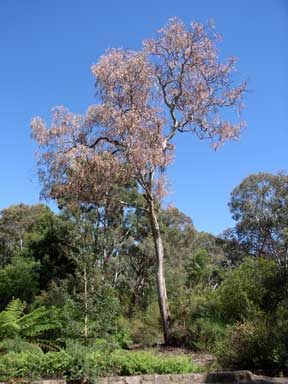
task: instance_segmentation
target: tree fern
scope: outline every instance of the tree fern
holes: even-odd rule
[[[47,309],[43,306],[38,308],[27,314],[24,314],[25,303],[18,299],[13,299],[7,306],[4,311],[0,312],[0,347],[5,345],[6,339],[14,340],[16,344],[11,343],[15,346],[20,339],[28,342],[32,342],[36,344],[43,344],[43,340],[45,340],[45,332],[62,327],[58,319],[58,313],[56,308],[51,308]],[[6,345],[9,345],[8,341]]]
[[[19,333],[21,329],[21,325],[19,324],[19,320],[23,312],[25,305],[18,299],[14,299],[9,303],[4,311],[0,312],[0,340],[4,338],[5,337],[11,337],[15,336]]]
[[[25,337],[35,337],[41,335],[46,332],[55,328],[59,328],[60,324],[56,317],[57,314],[53,308],[47,309],[44,307],[40,307],[29,313],[23,316],[19,319],[19,323],[21,327],[21,335]]]

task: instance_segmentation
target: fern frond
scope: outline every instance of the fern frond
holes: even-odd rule
[[[59,328],[60,325],[58,321],[53,318],[54,313],[51,309],[47,309],[44,307],[39,307],[33,311],[28,314],[23,316],[19,321],[19,323],[21,326],[21,334],[25,337],[35,337],[53,329]]]
[[[26,305],[27,304],[23,303],[20,299],[12,299],[8,304],[5,309],[5,312],[7,312],[12,315],[15,319],[15,320],[19,319],[23,312]]]
[[[4,338],[5,337],[10,337],[18,334],[21,328],[20,324],[19,323],[19,319],[21,316],[23,312],[25,305],[20,299],[13,299],[7,306],[4,311],[0,312],[0,340]]]

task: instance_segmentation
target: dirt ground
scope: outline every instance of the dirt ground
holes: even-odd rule
[[[159,347],[148,348],[144,350],[147,350],[152,351],[156,354],[162,354],[168,356],[172,356],[181,355],[190,356],[192,361],[193,362],[208,369],[216,360],[216,358],[214,355],[207,353],[201,353],[193,352],[190,350],[182,348],[168,347],[159,346]]]

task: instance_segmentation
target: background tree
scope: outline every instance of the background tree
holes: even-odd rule
[[[13,205],[0,211],[0,265],[8,261],[11,256],[15,254],[15,252],[22,252],[26,244],[26,236],[30,233],[37,232],[39,228],[39,222],[49,214],[54,215],[47,206],[40,204],[30,206],[25,204],[20,204],[18,205]]]
[[[40,282],[39,275],[40,267],[39,263],[30,258],[13,257],[10,263],[3,266],[0,270],[0,310],[4,309],[7,304],[14,298],[18,298],[27,302],[27,303],[31,303],[34,299],[35,295],[39,293],[39,289]]]
[[[53,213],[49,209],[49,214],[38,220],[38,224],[34,231],[26,235],[26,246],[23,253],[23,257],[31,257],[40,263],[40,289],[47,289],[51,282],[59,283],[61,280],[74,273],[76,265],[74,261],[71,257],[76,248],[75,237],[79,230],[73,221],[64,216],[63,214],[57,215]]]
[[[126,311],[130,319],[138,310],[146,310],[151,301],[151,291],[155,289],[154,275],[155,265],[155,251],[148,217],[142,209],[131,209],[127,214],[124,221],[125,232],[128,235],[125,240],[121,245],[118,255],[112,260],[111,267],[113,271],[114,281],[114,286],[118,288],[122,304],[127,306]]]
[[[265,173],[260,173],[251,175],[244,179],[239,186],[234,189],[231,194],[231,199],[229,204],[233,219],[237,221],[234,231],[234,236],[249,255],[261,256],[274,259],[279,267],[288,272],[288,176],[284,174],[280,173],[276,175]]]
[[[119,238],[119,225],[117,225],[121,219],[115,220],[115,216],[111,215],[109,221],[108,208],[99,210],[92,209],[92,211],[90,206],[87,210],[78,207],[78,209],[70,212],[70,217],[77,226],[77,230],[74,241],[75,247],[70,257],[74,261],[75,269],[75,273],[72,279],[68,283],[72,305],[75,313],[82,320],[83,330],[80,331],[86,339],[90,336],[91,330],[102,336],[110,331],[114,321],[119,313],[119,301],[110,281],[107,266],[114,248],[109,248],[108,241],[112,242],[115,247]],[[116,238],[112,240],[112,232]]]
[[[224,65],[219,60],[216,44],[218,37],[211,28],[195,22],[188,29],[180,20],[172,19],[165,28],[160,30],[156,38],[146,41],[142,50],[137,51],[113,49],[101,57],[98,63],[92,66],[92,71],[95,76],[97,92],[100,103],[89,108],[86,116],[75,115],[61,106],[54,110],[51,127],[47,130],[44,121],[40,118],[35,118],[32,122],[33,135],[41,149],[39,163],[44,196],[58,199],[66,195],[73,195],[80,201],[107,201],[112,196],[113,186],[126,184],[132,177],[143,192],[155,246],[157,269],[157,285],[165,342],[169,344],[169,330],[170,316],[166,288],[164,269],[164,250],[158,218],[159,202],[165,190],[163,179],[163,172],[173,157],[174,148],[171,142],[176,134],[185,132],[194,134],[201,139],[210,139],[215,149],[227,140],[238,138],[243,122],[238,118],[242,105],[242,98],[246,85],[233,86],[231,74],[234,68],[235,59],[230,57]],[[231,123],[223,117],[222,111],[231,107],[236,109],[236,121]]]
[[[75,235],[77,231],[74,223],[63,215],[56,215],[48,207],[43,204],[32,205],[18,204],[2,210],[0,220],[0,235],[3,240],[1,250],[0,259],[2,265],[0,271],[1,276],[0,287],[0,308],[3,308],[14,297],[18,298],[25,301],[30,305],[34,300],[36,295],[43,291],[51,289],[52,285],[59,285],[61,281],[71,274],[73,275],[75,270],[75,264],[71,256],[75,249]]]

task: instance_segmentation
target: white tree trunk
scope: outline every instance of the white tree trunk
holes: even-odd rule
[[[156,212],[155,211],[154,201],[152,199],[149,203],[150,209],[150,218],[152,231],[155,247],[156,256],[157,262],[157,279],[158,297],[160,310],[163,329],[165,344],[169,344],[170,315],[167,294],[165,278],[164,267],[164,250],[160,230]]]
[[[86,265],[84,268],[84,304],[85,308],[84,325],[84,337],[87,338],[88,336],[88,287],[87,274]]]

